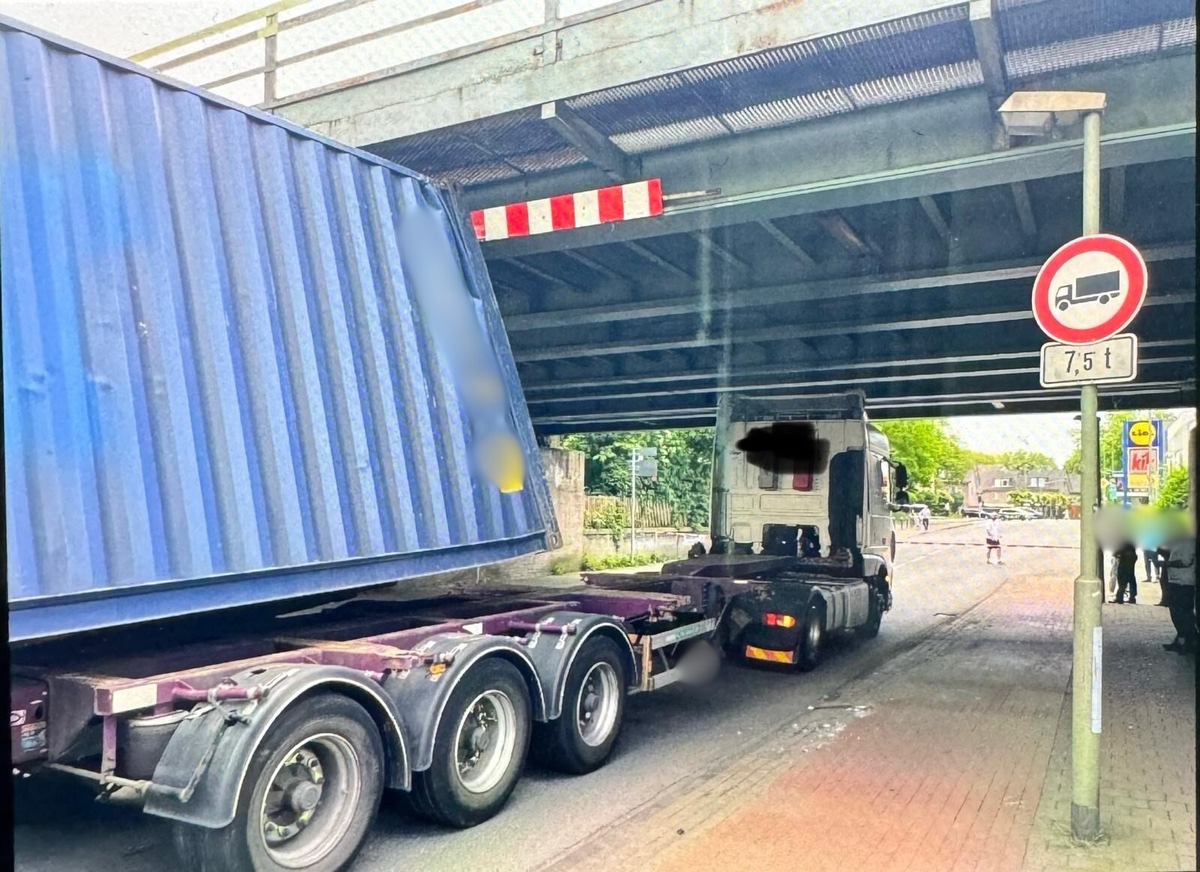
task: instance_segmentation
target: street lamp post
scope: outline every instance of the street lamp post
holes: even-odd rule
[[[1081,484],[1080,575],[1074,580],[1072,704],[1072,789],[1071,828],[1074,838],[1092,842],[1100,836],[1099,771],[1101,727],[1101,690],[1103,585],[1098,576],[1099,551],[1095,534],[1094,513],[1099,507],[1098,395],[1095,383],[1082,385],[1081,410]],[[1044,137],[1057,128],[1071,127],[1083,119],[1083,206],[1082,227],[1084,236],[1100,233],[1100,138],[1105,99],[1104,93],[1060,92],[1020,92],[1012,95],[999,110],[1007,131],[1011,136]]]

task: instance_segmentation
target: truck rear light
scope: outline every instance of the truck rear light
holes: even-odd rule
[[[807,471],[796,471],[792,477],[792,489],[798,491],[812,491],[813,476],[811,472]]]
[[[783,628],[790,628],[795,627],[796,623],[795,617],[789,615],[773,613],[766,613],[764,619],[767,626]]]

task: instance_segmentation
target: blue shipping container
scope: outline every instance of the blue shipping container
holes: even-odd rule
[[[484,262],[466,216],[429,180],[383,160],[0,16],[0,278],[2,282],[4,443],[10,639],[16,641],[211,610],[334,592],[483,564],[559,546],[558,534],[528,414]],[[489,461],[475,456],[484,445],[500,446]]]

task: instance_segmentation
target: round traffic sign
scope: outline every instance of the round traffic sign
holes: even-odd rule
[[[1062,343],[1080,345],[1102,341],[1122,331],[1138,313],[1145,299],[1147,288],[1147,270],[1144,260],[1136,248],[1124,239],[1108,234],[1098,234],[1077,238],[1059,248],[1045,263],[1036,277],[1032,297],[1033,312],[1038,325],[1049,337]]]

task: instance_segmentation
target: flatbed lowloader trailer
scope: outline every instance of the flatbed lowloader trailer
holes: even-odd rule
[[[125,802],[176,823],[175,841],[184,869],[330,870],[343,868],[361,847],[385,789],[407,791],[417,811],[442,824],[467,828],[499,812],[522,774],[528,753],[557,770],[580,775],[601,766],[614,750],[629,694],[714,679],[725,651],[756,640],[779,649],[779,639],[757,640],[753,633],[771,616],[800,615],[790,632],[805,668],[817,665],[824,632],[844,628],[868,593],[864,582],[834,577],[794,576],[779,562],[746,569],[771,580],[667,574],[589,577],[590,589],[449,596],[414,602],[361,598],[310,614],[256,620],[227,617],[218,633],[210,622],[170,621],[132,638],[119,632],[32,643],[17,650],[12,690],[14,774],[47,768],[90,780],[106,801]],[[29,727],[48,732],[50,745],[38,754],[21,752]],[[87,674],[62,670],[63,663],[87,664]]]

